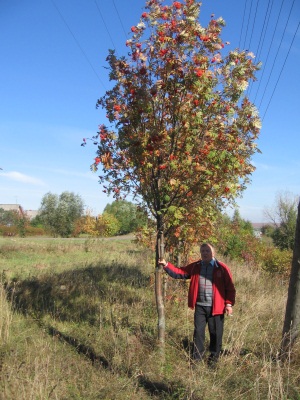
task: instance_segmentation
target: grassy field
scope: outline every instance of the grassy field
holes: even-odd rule
[[[193,400],[280,399],[293,400],[300,399],[300,347],[297,342],[286,364],[279,363],[276,357],[280,342],[288,284],[275,277],[268,276],[254,267],[248,267],[228,262],[232,270],[237,290],[237,301],[232,318],[226,318],[222,357],[216,370],[208,369],[205,363],[191,369],[189,354],[193,331],[193,312],[187,308],[187,284],[168,279],[165,307],[166,315],[166,362],[161,364],[156,342],[157,318],[154,294],[154,255],[150,250],[137,247],[130,238],[98,239],[58,239],[0,238],[0,368],[1,372],[0,399],[7,400],[53,399],[64,400],[74,399],[91,400],[97,399],[118,400],[170,399]]]

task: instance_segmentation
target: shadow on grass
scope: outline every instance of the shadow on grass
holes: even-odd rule
[[[187,390],[176,382],[175,384],[171,382],[167,383],[156,381],[151,380],[145,376],[141,375],[138,380],[141,387],[142,387],[152,396],[158,397],[160,399],[174,399],[174,400],[182,398],[182,394]]]
[[[66,343],[71,346],[76,350],[78,354],[82,355],[88,359],[92,364],[96,368],[103,368],[110,371],[113,373],[117,372],[115,370],[106,358],[96,353],[94,349],[90,346],[87,346],[79,342],[76,338],[66,335],[58,330],[51,326],[46,327],[42,327],[47,331],[49,335],[55,337],[62,342]],[[139,386],[146,390],[151,396],[168,399],[172,398],[174,400],[182,398],[182,393],[187,390],[177,382],[175,383],[170,382],[168,383],[156,381],[150,379],[144,375],[140,375],[138,378],[138,382]],[[199,398],[193,397],[192,400],[200,400]]]
[[[23,280],[16,280],[6,284],[7,296],[12,303],[16,311],[20,312],[24,315],[29,315],[38,319],[48,315],[61,321],[66,321],[85,322],[94,325],[99,317],[99,308],[105,303],[112,304],[116,303],[130,305],[140,302],[140,295],[143,289],[149,285],[149,276],[147,276],[137,269],[133,268],[125,267],[121,264],[113,263],[115,264],[103,266],[99,265],[67,271],[57,274],[50,274]]]
[[[48,333],[48,334],[59,339],[59,340],[68,344],[75,348],[78,353],[79,354],[83,355],[91,361],[93,366],[100,366],[106,369],[111,370],[110,364],[106,358],[100,355],[98,355],[92,347],[84,345],[84,344],[79,342],[76,338],[64,334],[58,330],[51,326],[50,326],[46,328]]]
[[[41,326],[47,331],[49,335],[55,337],[62,342],[66,343],[71,346],[76,350],[78,354],[82,355],[88,359],[92,364],[96,368],[103,368],[112,372],[113,373],[117,372],[106,358],[96,353],[94,349],[90,346],[85,345],[75,338],[65,334],[61,332],[55,328],[51,326],[46,327],[41,324]],[[144,375],[141,375],[137,377],[139,386],[146,390],[151,396],[159,397],[161,399],[165,398],[166,399],[171,398],[174,400],[182,398],[182,393],[187,389],[183,386],[182,386],[177,382],[170,382],[168,383],[156,381],[150,379]],[[192,399],[196,400],[200,400],[199,398],[193,397]]]
[[[64,333],[54,327],[43,322],[43,317],[49,316],[60,321],[86,323],[93,325],[99,324],[99,307],[102,303],[103,307],[115,303],[133,306],[141,301],[141,296],[147,286],[149,288],[149,277],[136,268],[127,267],[118,262],[110,265],[94,265],[63,272],[58,274],[54,273],[22,280],[15,280],[5,284],[7,295],[15,310],[34,319],[41,328],[51,336],[75,349],[77,353],[89,360],[95,368],[102,368],[114,373],[118,371],[111,361],[96,351],[93,347],[85,344],[79,339]],[[141,374],[137,379],[137,384],[155,398],[176,400],[182,398],[182,394],[186,389],[177,382],[168,382],[153,380]],[[187,352],[190,346],[185,342]],[[119,371],[122,375],[125,371]]]

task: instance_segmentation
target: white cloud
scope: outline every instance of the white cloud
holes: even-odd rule
[[[45,186],[45,183],[41,180],[31,176],[26,175],[16,171],[11,171],[9,172],[1,172],[0,175],[1,176],[8,178],[10,180],[36,185]]]

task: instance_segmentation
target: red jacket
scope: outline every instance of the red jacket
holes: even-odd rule
[[[215,259],[215,264],[213,272],[213,283],[212,281],[213,294],[212,315],[224,314],[226,304],[234,305],[235,301],[235,289],[230,270],[227,265]],[[199,280],[201,265],[201,259],[179,269],[169,262],[168,262],[164,269],[172,278],[179,279],[190,279],[190,283],[188,297],[188,306],[193,309],[195,307],[198,294]]]

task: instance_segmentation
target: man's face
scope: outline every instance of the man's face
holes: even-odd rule
[[[212,260],[213,256],[212,248],[210,246],[206,245],[205,246],[201,246],[200,250],[201,258],[204,262],[210,262]]]

